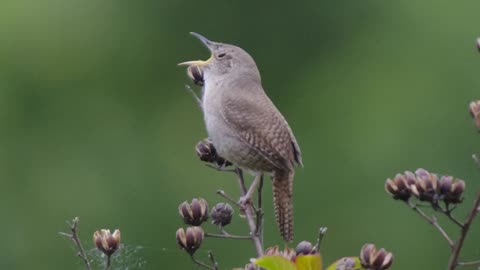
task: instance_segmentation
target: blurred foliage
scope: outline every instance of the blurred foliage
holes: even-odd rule
[[[184,69],[176,66],[178,62],[208,57],[208,52],[187,32],[196,31],[214,40],[237,44],[252,54],[261,70],[264,88],[289,121],[302,148],[305,168],[297,170],[295,189],[296,240],[314,240],[319,225],[330,228],[321,250],[325,261],[356,254],[363,243],[372,242],[387,248],[395,254],[395,269],[440,269],[446,266],[449,249],[437,232],[403,205],[390,200],[383,187],[386,178],[404,170],[423,167],[434,172],[445,173],[467,180],[467,199],[456,215],[463,218],[476,190],[480,188],[478,171],[471,159],[471,154],[478,151],[480,143],[468,113],[467,102],[480,97],[480,59],[473,44],[480,31],[478,16],[480,2],[424,1],[304,1],[300,2],[107,0],[101,1],[55,0],[2,0],[0,4],[0,146],[0,231],[4,233],[0,246],[0,269],[81,269],[82,265],[69,242],[56,234],[65,229],[64,221],[80,216],[80,234],[88,248],[92,248],[91,234],[99,228],[121,228],[123,242],[131,246],[141,246],[146,269],[191,269],[195,268],[176,244],[174,235],[181,222],[177,213],[177,204],[198,195],[204,197],[212,204],[221,201],[214,193],[219,187],[236,196],[237,186],[233,176],[211,170],[195,159],[195,143],[206,136],[200,111],[183,86],[188,82]],[[242,266],[255,254],[250,243],[205,240],[204,258],[208,248],[212,249],[223,269]],[[480,238],[478,221],[473,227],[461,257],[466,260],[480,259],[480,248],[474,239]],[[271,204],[266,204],[266,247],[281,243],[272,216]],[[241,222],[235,222],[229,230],[244,233],[247,227]],[[271,188],[267,185],[266,198],[271,198]]]

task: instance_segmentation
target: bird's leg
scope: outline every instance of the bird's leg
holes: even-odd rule
[[[242,196],[241,197],[239,203],[241,205],[245,205],[250,202],[254,192],[256,192],[255,191],[263,176],[264,175],[260,172],[261,173],[257,173],[252,184],[250,186],[247,192]]]

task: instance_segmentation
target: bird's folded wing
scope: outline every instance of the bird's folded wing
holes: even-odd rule
[[[225,95],[223,98],[223,105],[221,113],[224,120],[243,142],[249,147],[256,151],[273,165],[279,169],[292,170],[294,163],[301,164],[301,156],[299,147],[286,121],[274,105],[264,93],[254,95]]]

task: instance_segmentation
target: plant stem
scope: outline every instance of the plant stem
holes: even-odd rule
[[[473,266],[480,265],[480,260],[476,260],[478,261],[462,262],[458,262],[457,265],[460,266]]]
[[[217,268],[210,266],[206,264],[201,261],[197,260],[192,254],[191,257],[191,258],[193,262],[199,266],[203,267],[207,269],[213,270],[217,270]]]
[[[327,231],[327,227],[320,227],[319,230],[317,241],[314,247],[315,250],[320,251],[320,246],[323,239]]]
[[[460,252],[462,248],[471,224],[478,213],[479,212],[480,200],[480,192],[478,192],[473,206],[468,215],[461,230],[461,233],[459,238],[453,248],[452,253],[449,260],[448,269],[450,270],[454,270],[458,265],[458,259]]]
[[[111,265],[111,255],[108,255],[106,258],[106,263],[105,270],[109,270]]]
[[[254,210],[252,204],[248,202],[245,205],[245,214],[250,230],[251,238],[254,244],[258,258],[259,257],[263,255],[263,246],[262,242],[260,238],[256,232],[257,230],[255,221],[253,217]],[[244,197],[247,193],[247,189],[244,182],[243,173],[241,169],[240,168],[236,168],[236,173],[239,183],[240,188],[243,195]]]
[[[215,270],[218,270],[218,263],[215,259],[212,252],[211,251],[210,249],[208,252],[208,256],[210,259],[212,263]]]
[[[226,194],[225,191],[221,190],[217,190],[217,194],[230,202],[240,208],[242,207],[239,203]]]
[[[204,235],[206,237],[218,238],[233,239],[246,240],[244,239],[250,240],[253,238],[250,236],[242,236],[227,234],[219,234],[209,233],[205,232]]]
[[[427,215],[419,208],[414,204],[412,202],[408,201],[409,202],[406,202],[411,208],[428,222],[436,228],[447,241],[451,249],[453,249],[455,244],[454,243],[443,228],[440,226],[435,216],[430,217]]]
[[[71,234],[60,232],[60,234],[68,237],[74,242],[78,249],[78,251],[77,256],[81,258],[84,263],[87,270],[91,270],[92,269],[89,261],[80,239],[78,236],[78,227],[79,219],[80,218],[76,217],[71,221],[73,222],[67,222],[70,228]]]

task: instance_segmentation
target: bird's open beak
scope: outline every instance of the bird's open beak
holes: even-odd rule
[[[199,34],[194,32],[190,32],[190,34],[198,38],[212,53],[211,57],[208,60],[204,61],[200,60],[183,62],[178,64],[180,66],[190,66],[194,65],[199,66],[203,66],[208,64],[213,60],[213,56],[214,44],[216,43],[209,40],[203,36]]]

